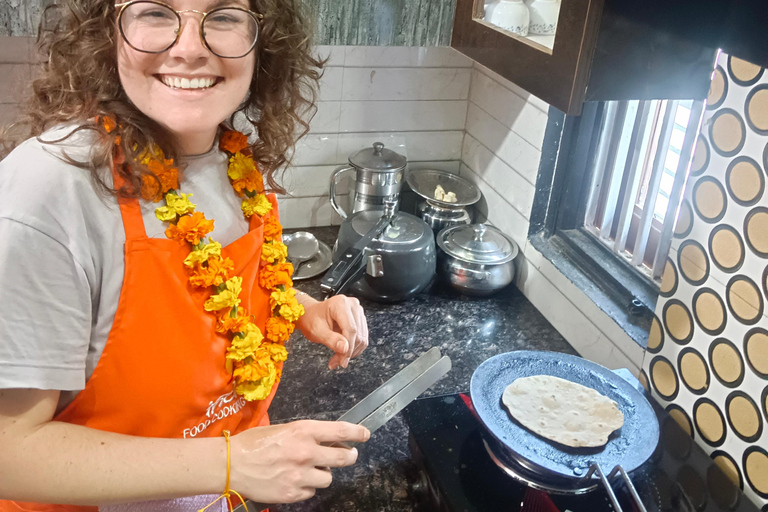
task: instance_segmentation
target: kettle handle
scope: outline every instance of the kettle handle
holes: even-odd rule
[[[338,204],[336,190],[337,185],[341,177],[346,173],[355,170],[352,166],[341,166],[334,171],[330,180],[330,203],[334,210],[345,220],[348,216],[342,207]]]

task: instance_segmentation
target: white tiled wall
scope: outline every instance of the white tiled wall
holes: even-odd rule
[[[291,196],[280,199],[283,224],[290,227],[337,224],[341,221],[329,205],[328,196],[330,177],[336,167],[347,162],[350,155],[378,141],[407,157],[411,168],[427,167],[459,172],[473,62],[447,47],[355,47],[327,46],[319,48],[320,54],[330,58],[321,84],[317,113],[310,123],[311,132],[299,145],[291,168],[286,171],[284,183]]]
[[[625,367],[637,373],[642,362],[643,350],[607,315],[532,246],[527,239],[530,216],[549,107],[546,103],[480,65],[473,65],[464,140],[462,147],[460,174],[479,185],[487,203],[489,221],[511,236],[521,248],[523,253],[518,259],[517,285],[526,296],[558,330],[583,356],[611,368]]]

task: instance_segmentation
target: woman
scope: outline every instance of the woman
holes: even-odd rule
[[[329,468],[353,464],[358,453],[335,443],[364,441],[371,435],[362,427],[345,423],[304,421],[270,427],[267,414],[287,353],[283,344],[296,325],[307,338],[334,350],[329,368],[344,367],[367,346],[367,325],[358,301],[340,296],[321,303],[293,291],[274,196],[263,189],[280,191],[274,174],[288,163],[298,132],[304,132],[322,62],[313,58],[295,0],[185,0],[144,1],[68,0],[59,10],[59,22],[41,37],[45,60],[23,118],[2,140],[10,153],[0,163],[0,353],[0,501],[0,510],[84,511],[132,502],[131,510],[198,510],[232,489],[259,503],[302,501],[332,482]],[[249,127],[250,138],[232,129],[234,121]],[[225,508],[223,499],[208,510]]]

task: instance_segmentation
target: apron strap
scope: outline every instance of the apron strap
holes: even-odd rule
[[[127,241],[145,238],[147,237],[140,205],[138,198],[134,198],[118,197],[118,201],[125,231]],[[111,169],[113,178],[113,184],[115,189],[119,189],[126,182],[119,174],[116,167],[115,158],[113,158]]]

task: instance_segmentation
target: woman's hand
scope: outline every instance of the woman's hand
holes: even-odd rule
[[[368,440],[370,433],[365,427],[345,422],[304,420],[281,425],[253,428],[231,438],[232,459],[230,487],[252,500],[262,503],[290,503],[304,500],[313,496],[318,488],[327,488],[332,482],[331,468],[353,465],[357,458],[357,450],[343,447],[332,447],[327,444],[349,441],[354,442],[363,442]]]
[[[359,302],[356,298],[339,295],[334,296],[322,302],[317,301],[305,294],[298,296],[305,309],[305,313],[296,324],[307,339],[326,346],[335,352],[329,362],[329,368],[333,369],[341,366],[346,368],[350,359],[361,354],[368,345],[368,329],[364,311]]]

